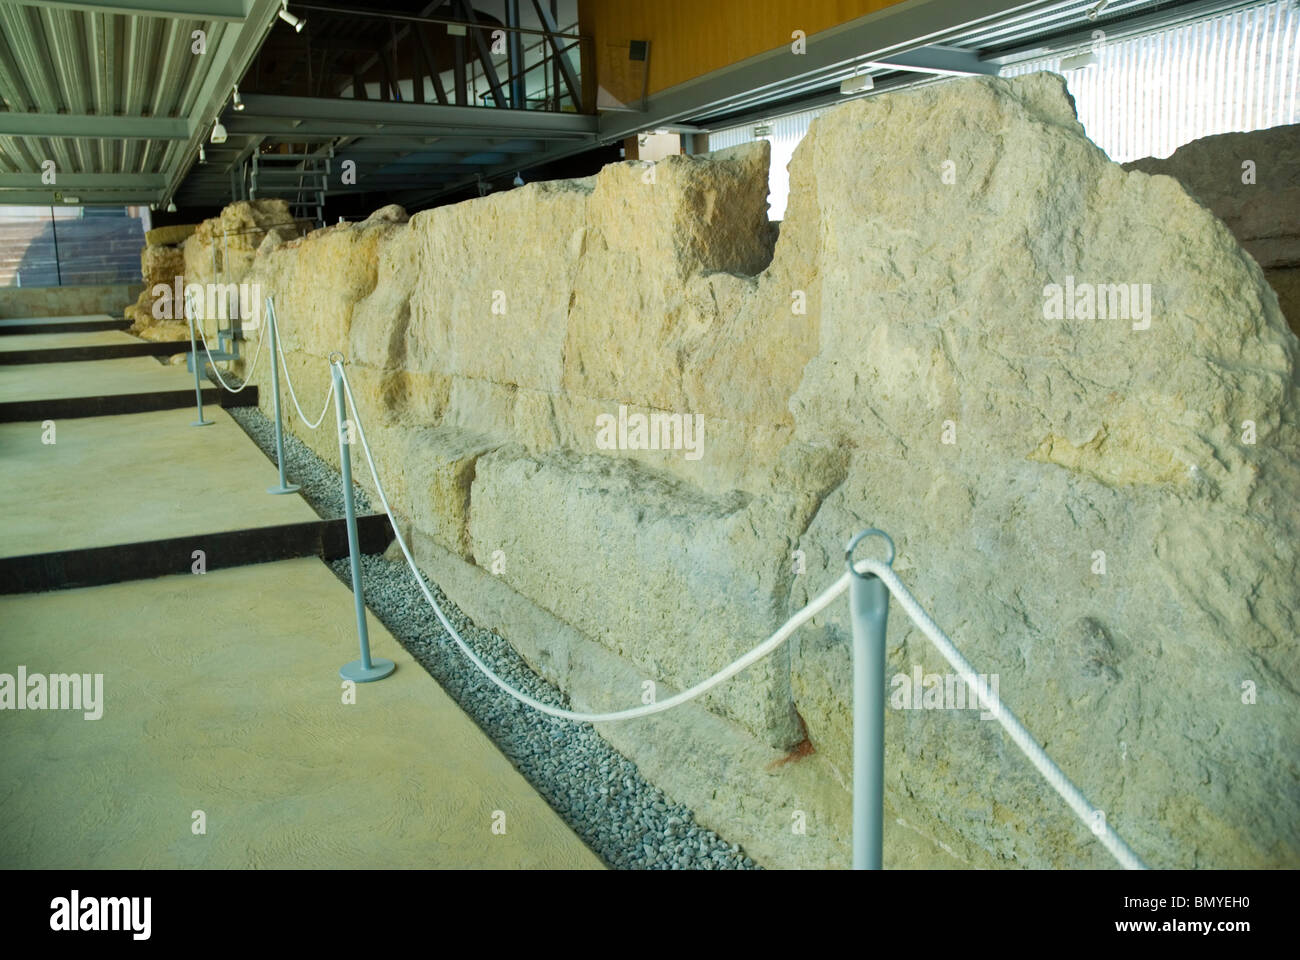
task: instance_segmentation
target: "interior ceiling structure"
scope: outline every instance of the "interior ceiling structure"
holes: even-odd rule
[[[328,194],[367,193],[414,207],[429,205],[480,180],[507,175],[654,129],[701,131],[837,102],[842,79],[869,72],[877,93],[938,76],[995,74],[1005,62],[1086,47],[1098,28],[1111,39],[1257,2],[1247,0],[909,0],[810,37],[805,56],[790,57],[782,47],[648,97],[638,109],[586,113],[574,0],[389,0],[383,11],[313,1],[289,5],[302,29],[278,18],[282,0],[137,0],[133,3],[0,0],[0,203],[163,204],[218,206],[238,197],[302,194],[311,172],[329,163]],[[493,28],[510,39],[508,52],[485,46]],[[207,53],[192,55],[189,38],[198,29],[206,34]],[[42,163],[55,163],[56,184],[43,183]],[[342,164],[354,162],[355,183],[343,182]],[[227,135],[215,143],[210,131],[218,118]],[[238,82],[243,98],[237,105],[230,94]]]
[[[130,3],[0,0],[0,204],[135,204],[168,202],[193,162],[202,139],[275,18],[281,0],[136,0]]]

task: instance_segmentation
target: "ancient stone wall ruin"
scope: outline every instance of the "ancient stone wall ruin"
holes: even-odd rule
[[[1144,158],[1124,165],[1126,169],[1172,176],[1219,218],[1262,267],[1294,331],[1300,332],[1300,125],[1289,125],[1245,133],[1230,133],[1202,138],[1180,146],[1169,158]]]
[[[774,246],[766,218],[766,143],[645,165],[616,163],[589,180],[541,183],[410,217],[397,209],[261,247],[243,278],[273,294],[294,386],[313,417],[328,385],[327,353],[343,351],[387,490],[430,577],[483,626],[496,627],[580,709],[634,706],[647,678],[667,697],[746,652],[842,572],[844,541],[867,525],[888,529],[899,547],[895,569],[981,672],[998,675],[1001,696],[1148,863],[1160,867],[1282,865],[1300,858],[1297,693],[1297,343],[1259,266],[1221,222],[1171,178],[1123,170],[1086,139],[1060,77],[1040,74],[1009,80],[976,78],[848,103],[820,117],[790,163],[791,205]],[[691,707],[600,730],[650,777],[768,865],[829,866],[847,862],[850,687],[846,612],[837,603],[774,655]],[[886,865],[1102,867],[1110,858],[979,710],[888,710]],[[704,419],[698,459],[683,449],[606,449],[599,418],[654,413]],[[889,675],[944,674],[946,666],[896,605],[889,622]],[[338,462],[333,430],[310,431],[291,413],[286,424],[328,461]],[[186,246],[187,277],[206,261],[202,230]]]

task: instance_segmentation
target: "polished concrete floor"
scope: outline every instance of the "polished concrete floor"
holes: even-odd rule
[[[0,423],[0,514],[6,518],[0,529],[0,557],[154,540],[313,520],[317,515],[299,495],[267,495],[279,473],[230,416],[218,407],[207,405],[204,414],[214,425],[195,428],[193,407],[118,416],[79,418],[55,421],[55,444],[45,444],[42,422]],[[32,364],[35,371],[65,364]]]
[[[19,351],[130,344],[141,342],[139,338],[130,335],[120,330],[89,330],[60,333],[41,333],[11,334],[0,336],[0,352]]]
[[[323,867],[601,868],[601,863],[421,667],[371,618],[372,651],[399,664],[390,678],[354,687],[354,704],[337,670],[358,655],[352,593],[316,558],[146,579],[103,586],[0,598],[0,866],[28,868]],[[41,422],[0,424],[0,557],[195,535],[292,522],[316,517],[300,496],[268,496],[277,471],[223,410],[208,406],[214,426],[194,429],[192,409],[57,421],[54,445],[43,443]],[[0,399],[20,400],[171,389],[193,383],[191,376],[146,357],[0,368]],[[59,674],[103,675],[98,720],[81,710],[13,709],[4,692],[22,667],[28,676]]]
[[[338,668],[358,655],[351,592],[317,559],[303,559],[92,588],[0,598],[0,672],[103,674],[101,719],[86,719],[83,711],[6,711],[0,714],[0,865],[38,868],[353,867],[596,868],[599,862],[475,725],[372,617],[369,622],[372,652],[397,662],[397,671],[383,681],[355,686],[355,704],[346,703]],[[206,833],[195,834],[195,810],[205,817]]]
[[[149,356],[107,360],[75,361],[58,363],[6,365],[0,366],[0,402],[87,397],[193,389],[195,380],[183,364],[174,366],[160,364],[157,359]]]
[[[85,323],[96,323],[116,319],[106,314],[59,316],[26,318],[18,317],[0,319],[0,330],[6,327],[38,325],[61,325],[80,322]]]

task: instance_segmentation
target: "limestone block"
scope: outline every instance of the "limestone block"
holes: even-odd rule
[[[1300,738],[1292,677],[1300,666],[1295,638],[1298,524],[1292,498],[1300,472],[1294,414],[1297,345],[1256,265],[1221,223],[1171,179],[1121,171],[1082,136],[1058,77],[1035,75],[1013,81],[976,80],[850,103],[818,119],[791,166],[812,169],[821,230],[821,348],[792,399],[797,438],[839,442],[852,451],[848,469],[801,538],[810,573],[791,594],[792,610],[844,568],[838,546],[854,529],[879,525],[896,536],[899,572],[981,672],[1000,674],[1000,693],[1091,799],[1153,866],[1272,865],[1300,862],[1291,798],[1296,768],[1280,745]],[[947,832],[1008,862],[1034,866],[1105,865],[1107,857],[996,728],[973,710],[889,710],[888,793],[899,814],[936,838]],[[837,604],[792,652],[796,702],[818,752],[848,775],[847,622]],[[1150,283],[1150,327],[1136,330],[1129,318],[1048,319],[1044,291],[1071,275],[1081,283]],[[949,670],[895,605],[890,634],[890,674]],[[1260,691],[1253,706],[1242,702],[1247,680]],[[955,184],[939,179],[946,160],[954,162]]]
[[[155,228],[146,232],[145,239],[147,245],[177,246],[183,243],[197,228],[197,224],[182,224]]]
[[[702,279],[706,273],[726,272],[747,275],[759,273],[772,257],[766,218],[766,170],[770,144],[760,141],[701,158],[673,155],[651,166],[631,162],[607,166],[596,180],[588,206],[586,239],[575,284],[565,349],[565,391],[569,394],[624,401],[666,411],[688,412],[684,375],[693,353],[715,335],[721,308],[736,305],[749,285],[720,281],[716,286]]]
[[[1143,158],[1124,165],[1125,169],[1176,178],[1184,188],[1222,220],[1263,268],[1300,266],[1300,125],[1289,125],[1248,132],[1236,132],[1202,138],[1183,145],[1167,158]]]
[[[726,498],[711,498],[627,462],[604,458],[524,457],[503,451],[479,458],[472,488],[470,531],[475,562],[487,569],[496,550],[505,554],[504,581],[600,643],[644,668],[646,679],[685,687],[702,680],[763,639],[780,621],[776,615],[789,585],[783,570],[790,529],[798,521],[772,505],[737,492]],[[788,747],[804,737],[790,703],[787,656],[782,652],[750,668],[710,697],[710,704],[776,746]],[[641,690],[627,690],[628,702],[639,702]]]
[[[416,240],[418,271],[410,300],[411,316],[405,346],[405,365],[412,370],[431,371],[556,392],[561,387],[567,319],[571,307],[573,274],[585,244],[585,209],[589,188],[582,180],[534,184],[477,200],[417,213],[408,226]],[[539,235],[554,238],[544,243],[534,242]]]

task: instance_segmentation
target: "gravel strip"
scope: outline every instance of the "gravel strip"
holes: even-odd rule
[[[367,607],[493,741],[518,770],[587,845],[611,867],[654,869],[759,869],[743,850],[697,824],[690,809],[672,802],[596,732],[593,726],[548,717],[514,700],[484,677],[452,643],[403,562],[394,563],[377,556],[362,556]],[[476,654],[510,686],[551,705],[568,706],[567,697],[536,674],[502,636],[476,626],[431,583],[431,591],[453,625]],[[303,496],[323,518],[341,516],[343,511],[339,474],[296,437],[285,435],[286,469],[290,481],[301,485]],[[263,451],[274,461],[274,427],[257,407],[227,409]],[[339,579],[350,587],[350,571],[347,559],[328,564]],[[369,500],[354,484],[358,511],[370,511]]]
[[[289,433],[284,434],[287,482],[299,484],[301,494],[322,518],[332,519],[345,515],[340,473],[322,460],[300,439]],[[276,463],[274,423],[256,407],[233,407],[226,410],[240,425],[255,443],[272,462]],[[354,482],[353,488],[356,510],[360,515],[372,512],[369,500],[362,488]],[[337,437],[336,421],[328,416],[320,428]],[[358,465],[354,457],[354,477]],[[369,469],[362,462],[361,469]]]

